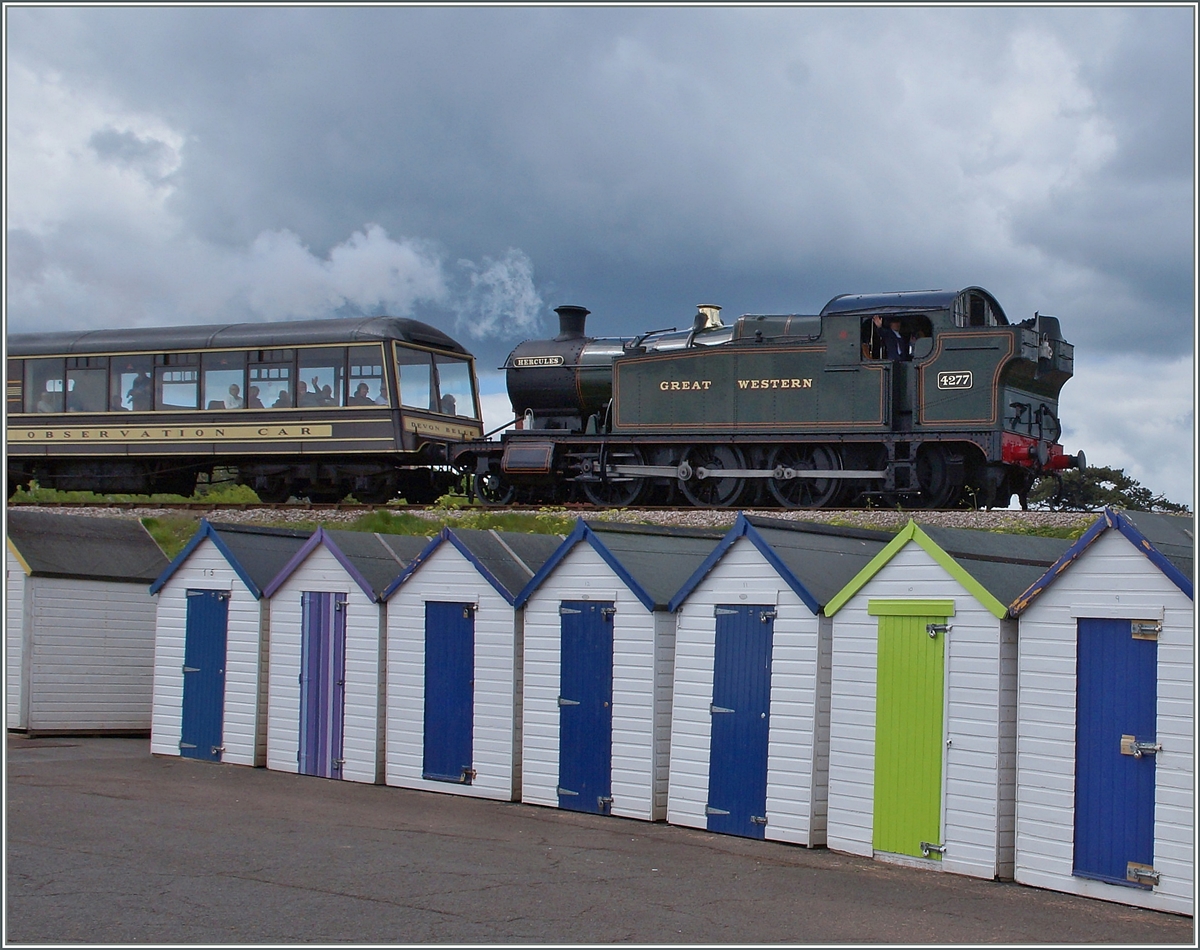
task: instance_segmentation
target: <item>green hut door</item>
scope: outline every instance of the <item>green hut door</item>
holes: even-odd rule
[[[941,857],[941,814],[944,723],[943,719],[947,617],[954,613],[951,601],[870,601],[869,612],[879,617],[877,663],[873,842],[875,851],[923,857]]]

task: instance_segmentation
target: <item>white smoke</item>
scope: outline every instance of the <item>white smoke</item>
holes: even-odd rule
[[[459,260],[458,264],[469,277],[469,287],[456,307],[458,314],[457,328],[476,339],[491,337],[504,337],[536,331],[544,304],[534,284],[532,261],[520,249],[510,248],[502,259],[497,260],[484,256],[482,266],[467,260]]]

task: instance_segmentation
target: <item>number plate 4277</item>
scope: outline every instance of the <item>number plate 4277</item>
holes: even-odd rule
[[[943,390],[964,390],[972,388],[973,382],[972,372],[968,371],[960,372],[939,372],[937,378],[937,388]]]

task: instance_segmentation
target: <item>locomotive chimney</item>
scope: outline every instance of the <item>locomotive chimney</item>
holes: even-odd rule
[[[698,312],[694,320],[694,329],[698,332],[704,330],[717,329],[724,326],[720,316],[721,306],[710,304],[699,304],[697,308]]]
[[[559,315],[560,325],[560,332],[555,341],[563,341],[584,337],[585,318],[591,312],[583,307],[570,305],[563,305],[554,310]]]

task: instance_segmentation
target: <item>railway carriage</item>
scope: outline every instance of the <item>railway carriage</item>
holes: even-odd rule
[[[445,466],[448,445],[483,435],[473,358],[461,345],[434,328],[410,319],[378,318],[10,335],[7,366],[8,490],[35,478],[43,487],[119,492],[193,492],[198,474],[229,467],[265,501],[282,501],[294,493],[316,501],[340,499],[350,492],[363,502],[382,502],[401,492],[411,501],[433,501],[453,483],[456,474]]]
[[[965,500],[979,504],[1006,503],[1014,493],[1023,501],[1036,476],[1084,464],[1083,455],[1067,456],[1059,442],[1058,394],[1073,372],[1073,348],[1062,336],[1057,318],[1039,315],[1013,326],[991,294],[976,286],[960,290],[837,296],[817,314],[745,315],[726,326],[716,306],[701,305],[689,330],[656,331],[631,339],[587,337],[585,307],[559,307],[560,333],[554,339],[521,343],[506,360],[507,386],[519,427],[497,443],[467,443],[452,450],[453,462],[476,473],[477,492],[485,502],[500,503],[523,496],[543,497],[570,481],[596,505],[628,505],[657,498],[701,506],[762,503],[801,508],[863,503],[946,508]],[[882,344],[891,323],[910,347],[888,350]]]

